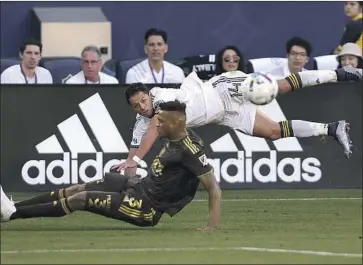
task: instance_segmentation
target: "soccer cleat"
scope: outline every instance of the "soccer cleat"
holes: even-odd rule
[[[352,153],[351,149],[353,145],[352,144],[349,133],[350,128],[350,124],[343,120],[344,121],[338,121],[331,124],[330,125],[334,131],[332,136],[342,145],[344,149],[344,153],[347,159],[349,159]]]
[[[345,66],[345,67],[337,69],[335,71],[337,75],[337,81],[361,81],[362,79],[362,69],[355,68],[353,67]]]
[[[1,201],[1,222],[6,222],[10,221],[10,218],[13,213],[16,212],[16,207],[15,207],[13,202],[9,200],[9,199],[5,194],[1,186],[0,185]]]

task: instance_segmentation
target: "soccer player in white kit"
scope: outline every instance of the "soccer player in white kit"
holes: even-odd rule
[[[129,155],[127,161],[114,166],[118,171],[125,170],[126,175],[134,175],[138,164],[150,149],[158,137],[154,115],[159,103],[164,102],[178,100],[187,104],[187,127],[199,127],[210,123],[214,123],[227,126],[249,135],[275,140],[286,137],[307,137],[323,135],[333,136],[343,147],[346,158],[350,157],[352,147],[349,135],[349,124],[345,121],[336,121],[328,124],[297,120],[275,122],[259,111],[257,106],[246,100],[241,99],[238,88],[244,81],[248,75],[240,71],[234,71],[221,74],[204,83],[199,79],[195,72],[191,73],[184,81],[179,89],[174,89],[154,87],[150,90],[141,83],[132,84],[125,92],[126,100],[137,114]],[[302,87],[315,85],[323,83],[341,81],[362,81],[362,73],[361,69],[347,67],[334,70],[319,70],[299,72],[277,81],[280,95]]]

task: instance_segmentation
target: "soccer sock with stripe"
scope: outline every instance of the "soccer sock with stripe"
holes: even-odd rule
[[[281,130],[281,138],[292,137],[297,137],[301,138],[315,136],[326,135],[335,136],[335,132],[337,127],[337,122],[327,124],[298,120],[292,120],[290,121],[283,121],[279,122]]]
[[[72,211],[68,204],[67,199],[64,198],[57,201],[50,202],[41,204],[18,207],[15,208],[17,208],[16,212],[11,215],[10,220],[12,220],[22,218],[48,217],[61,217],[65,215],[73,213],[72,212]]]
[[[292,90],[308,86],[318,85],[319,84],[331,82],[337,82],[337,75],[335,71],[333,70],[312,70],[308,71],[304,71],[297,73],[291,74],[287,77],[284,79],[287,80],[290,85]]]
[[[19,207],[26,206],[35,205],[44,203],[56,201],[60,199],[65,198],[65,189],[60,189],[58,190],[46,193],[43,193],[39,195],[32,198],[15,203],[15,207]]]

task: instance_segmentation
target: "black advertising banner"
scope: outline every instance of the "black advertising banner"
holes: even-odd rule
[[[34,87],[18,86],[1,86],[1,183],[7,191],[43,191],[98,179],[121,159],[127,158],[135,115],[127,104],[124,97],[124,86],[38,86]],[[362,100],[361,83],[339,83],[306,88],[281,96],[271,104],[261,107],[261,111],[272,118],[281,120],[288,119],[306,120],[326,123],[336,120],[345,119],[351,123],[354,147],[353,156],[350,160],[345,159],[340,145],[332,139],[319,137],[302,139],[290,138],[271,142],[261,138],[251,137],[225,127],[214,125],[209,125],[196,129],[203,139],[209,160],[215,170],[216,177],[223,189],[308,188],[362,187]],[[137,172],[142,176],[146,175],[148,166],[161,145],[160,139],[145,158]]]

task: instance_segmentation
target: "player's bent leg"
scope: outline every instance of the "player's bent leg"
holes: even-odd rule
[[[109,173],[105,173],[104,177],[103,179],[90,182],[86,183],[84,189],[86,191],[94,191],[115,192],[119,192],[127,189],[140,180],[137,176],[133,177],[130,177],[122,175],[118,173],[115,173],[111,172]]]
[[[105,173],[103,180],[94,181],[84,184],[79,184],[73,185],[67,188],[64,188],[57,190],[41,194],[32,198],[15,203],[15,207],[19,207],[33,205],[51,202],[59,200],[63,198],[66,198],[80,192],[93,190],[98,191],[119,191],[125,188],[133,180],[117,173]]]
[[[253,128],[253,134],[251,135],[255,136],[265,138],[272,140],[276,140],[280,138],[281,138],[281,129],[278,123],[272,120],[262,113],[261,111],[257,110],[256,112],[254,125]]]
[[[81,185],[75,185],[65,189],[64,188],[49,192],[43,193],[37,196],[33,197],[29,199],[14,203],[17,208],[18,207],[33,205],[39,204],[46,203],[59,200],[68,196],[66,191],[69,189],[71,191],[81,190]],[[68,192],[68,194],[74,194],[69,192]]]
[[[123,192],[98,192],[93,191],[89,192],[86,192],[85,197],[82,192],[83,197],[78,201],[83,202],[83,198],[85,198],[84,210],[90,212],[129,223],[140,227],[155,226],[161,218],[161,214],[153,209],[146,199],[141,196],[122,191]],[[76,207],[83,207],[77,201]],[[73,196],[80,196],[77,194]]]

